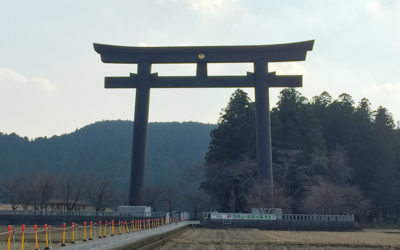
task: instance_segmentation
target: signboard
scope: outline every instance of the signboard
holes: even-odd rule
[[[211,213],[210,216],[211,219],[222,219],[241,220],[277,220],[277,215],[275,214],[259,214],[239,213]]]
[[[181,212],[180,215],[180,220],[184,221],[185,220],[189,219],[190,218],[190,214],[189,213],[184,211],[185,212]]]

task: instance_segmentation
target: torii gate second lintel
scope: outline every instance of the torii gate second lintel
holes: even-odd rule
[[[273,195],[272,157],[269,103],[269,87],[302,87],[302,75],[282,76],[267,72],[268,62],[305,61],[307,51],[311,51],[315,40],[285,44],[271,45],[241,46],[206,46],[184,47],[129,47],[98,44],[94,44],[95,51],[101,55],[102,62],[111,63],[138,64],[137,74],[131,74],[127,77],[105,77],[105,88],[136,88],[134,126],[131,168],[129,200],[129,205],[143,205],[143,190],[148,117],[150,88],[196,88],[229,87],[233,88],[248,87],[255,87],[256,117],[256,142],[258,173],[259,179],[267,185],[268,190],[266,190],[269,207],[274,207]],[[249,73],[245,76],[207,76],[207,63],[233,63],[231,62],[254,63],[254,73]],[[197,63],[196,76],[160,76],[156,73],[151,74],[151,66],[155,63]]]

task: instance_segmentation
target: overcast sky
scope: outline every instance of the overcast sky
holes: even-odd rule
[[[61,1],[24,0],[16,1],[0,0],[0,131],[4,133],[15,133],[32,138],[67,133],[88,124],[101,120],[117,119],[132,120],[134,112],[134,89],[104,90],[104,75],[126,76],[131,72],[136,72],[136,65],[103,64],[93,49],[93,42],[132,46],[217,45],[248,45],[286,43],[315,39],[314,50],[308,53],[306,61],[299,63],[285,63],[269,65],[269,71],[275,71],[279,74],[304,74],[303,87],[299,90],[308,98],[327,90],[335,99],[340,93],[349,93],[357,104],[363,96],[368,98],[375,108],[380,105],[388,108],[396,120],[400,120],[400,0],[340,0],[332,1],[310,0],[299,1],[239,0],[155,0],[137,1],[67,0]],[[152,89],[150,100],[150,121],[195,121],[216,123],[221,109],[226,106],[233,89]],[[194,74],[195,65],[154,65],[153,70],[161,75]],[[252,65],[209,65],[209,74],[244,74],[252,69]],[[271,94],[271,106],[275,105],[280,89],[272,89]],[[253,99],[253,89],[246,89]]]

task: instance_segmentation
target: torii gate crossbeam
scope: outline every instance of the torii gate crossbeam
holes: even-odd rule
[[[268,62],[305,61],[307,51],[312,51],[314,40],[295,43],[272,45],[238,46],[206,46],[184,47],[129,47],[98,44],[94,44],[94,48],[101,56],[102,63],[113,63],[138,64],[137,74],[131,74],[127,77],[105,77],[105,88],[136,88],[134,127],[131,168],[129,201],[129,205],[142,205],[143,199],[143,192],[145,160],[150,88],[220,88],[230,87],[234,88],[255,87],[256,117],[256,140],[258,175],[259,179],[267,184],[268,190],[266,190],[269,207],[274,207],[273,194],[272,156],[269,104],[269,87],[302,87],[302,75],[281,76],[267,72]],[[207,63],[234,63],[236,62],[254,63],[254,73],[249,73],[245,76],[207,76]],[[151,65],[157,63],[197,63],[196,76],[160,76],[156,73],[151,74]]]

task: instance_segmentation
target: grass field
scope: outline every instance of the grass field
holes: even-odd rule
[[[376,229],[357,232],[332,232],[310,231],[272,231],[253,229],[211,229],[200,228],[196,229],[191,229],[184,232],[177,237],[170,240],[157,249],[230,249],[317,249],[321,250],[328,249],[400,249],[400,230],[380,230]]]

